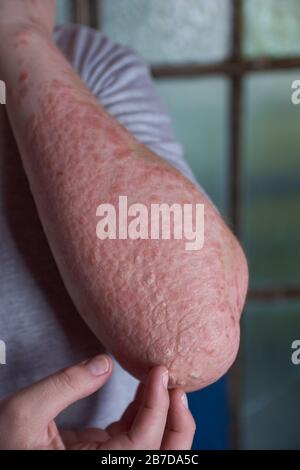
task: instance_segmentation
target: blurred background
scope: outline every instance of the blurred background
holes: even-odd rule
[[[223,449],[230,448],[253,449],[300,449],[300,366],[291,364],[292,341],[300,338],[300,107],[291,103],[292,82],[300,77],[300,0],[58,0],[58,23],[80,22],[101,30],[116,41],[133,48],[150,63],[159,92],[172,117],[177,136],[185,148],[185,155],[199,182],[217,205],[225,219],[240,239],[248,257],[250,270],[250,289],[242,321],[241,349],[235,365],[227,376],[204,390],[189,395],[189,404],[198,423],[194,449]]]

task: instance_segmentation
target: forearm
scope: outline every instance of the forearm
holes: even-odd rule
[[[181,174],[140,144],[101,107],[48,37],[30,29],[19,33],[12,41],[13,53],[1,51],[0,67],[4,72],[4,78],[12,93],[8,99],[8,112],[42,224],[63,279],[80,313],[105,345],[113,351],[122,364],[137,376],[142,377],[148,368],[163,362],[170,368],[170,383],[194,389],[213,381],[232,363],[238,346],[238,321],[247,288],[247,271],[244,256],[236,241],[207,199]],[[138,202],[149,207],[151,203],[205,203],[205,246],[197,252],[185,252],[183,240],[98,240],[96,236],[96,208],[102,203],[109,203],[117,207],[120,194],[127,196],[129,205]]]
[[[103,202],[114,203],[117,199],[117,193],[110,190],[118,184],[118,174],[123,174],[125,165],[129,177],[130,158],[139,158],[138,154],[142,153],[140,144],[114,119],[110,116],[92,95],[80,78],[63,56],[49,37],[30,29],[19,32],[11,43],[12,47],[6,47],[1,52],[0,67],[9,91],[7,108],[10,120],[40,217],[54,255],[63,272],[73,270],[84,279],[86,268],[88,282],[98,277],[98,263],[95,267],[96,272],[92,274],[93,264],[90,259],[96,256],[99,245],[96,235],[96,207]],[[134,184],[128,178],[124,183],[126,193],[135,191]]]

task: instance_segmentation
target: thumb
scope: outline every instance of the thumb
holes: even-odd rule
[[[113,368],[113,364],[111,358],[107,355],[102,354],[74,366],[62,370],[38,382],[33,385],[18,392],[12,399],[25,414],[32,417],[34,422],[38,422],[40,426],[47,424],[66,408],[77,401],[86,397],[94,393],[105,384],[111,375]]]

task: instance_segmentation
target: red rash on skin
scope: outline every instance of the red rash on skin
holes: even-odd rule
[[[27,80],[28,78],[28,73],[26,72],[22,72],[19,77],[19,82],[23,82]]]
[[[144,147],[119,124],[114,121],[80,85],[79,90],[61,80],[52,80],[39,87],[38,111],[30,116],[26,124],[27,147],[24,165],[44,228],[57,264],[76,307],[92,330],[128,371],[142,380],[151,366],[164,363],[169,369],[171,387],[180,386],[187,390],[195,390],[215,381],[230,367],[236,355],[239,343],[239,320],[247,289],[247,265],[241,249],[217,212],[204,195],[176,169]],[[110,203],[117,207],[120,194],[128,196],[128,205],[139,202],[150,207],[150,203],[205,203],[205,243],[202,250],[191,252],[185,251],[185,240],[109,240],[101,241],[96,238],[96,209],[100,203]]]
[[[19,75],[18,81],[19,89],[17,96],[17,99],[19,106],[22,101],[28,94],[29,90],[28,83],[28,74],[26,71],[22,71]]]
[[[14,48],[16,49],[20,47],[21,46],[27,46],[29,45],[29,41],[32,36],[32,33],[30,29],[21,29],[16,35],[14,43]]]

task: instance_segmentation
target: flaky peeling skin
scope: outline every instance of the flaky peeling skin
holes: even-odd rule
[[[105,346],[111,351],[122,366],[142,381],[152,366],[162,364],[168,367],[170,375],[170,387],[181,387],[188,391],[199,389],[215,381],[226,372],[235,359],[239,344],[239,320],[246,296],[248,277],[246,260],[238,243],[207,198],[177,170],[145,148],[106,112],[101,107],[59,55],[53,62],[59,71],[54,78],[40,81],[32,112],[28,112],[23,132],[17,136],[25,169],[44,229],[64,282],[80,314]],[[205,204],[205,246],[200,251],[185,251],[185,240],[99,240],[96,236],[96,208],[102,203],[110,203],[117,207],[120,194],[128,196],[128,205],[139,202],[149,206],[153,203]],[[28,72],[24,70],[19,77],[22,87]]]

